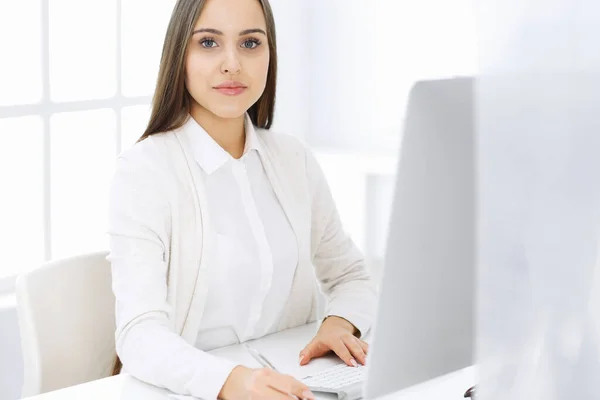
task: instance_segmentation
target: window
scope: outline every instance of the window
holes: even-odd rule
[[[3,261],[0,267],[0,290],[12,285],[15,275],[38,266],[46,260],[107,248],[106,224],[108,207],[108,188],[116,155],[139,138],[149,117],[151,96],[153,91],[166,28],[175,0],[151,2],[140,0],[21,0],[0,3],[0,36],[12,38],[3,42],[3,61],[0,65],[0,175],[2,187],[0,205],[0,241],[2,245]]]

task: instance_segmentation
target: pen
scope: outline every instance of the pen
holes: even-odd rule
[[[255,349],[250,346],[246,343],[245,346],[253,357],[257,361],[264,367],[269,368],[277,372],[280,372],[261,354]]]
[[[247,350],[248,350],[255,360],[259,362],[263,367],[271,369],[277,372],[279,372],[262,354],[255,349],[248,345],[248,343],[245,343],[245,346]],[[292,397],[296,400],[300,400],[298,397],[292,394],[287,394]]]

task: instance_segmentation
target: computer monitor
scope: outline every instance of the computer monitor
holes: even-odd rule
[[[366,399],[372,399],[400,390],[473,364],[474,325],[475,237],[475,146],[473,100],[474,85],[472,77],[417,82],[410,92],[402,140],[383,271],[380,283],[376,320],[372,333],[366,380],[363,393]]]

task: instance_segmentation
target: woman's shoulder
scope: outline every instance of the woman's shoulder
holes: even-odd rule
[[[177,138],[174,132],[166,132],[149,136],[143,140],[136,143],[122,151],[117,158],[115,168],[115,173],[116,177],[129,177],[137,182],[145,182],[154,186],[164,187],[176,181],[178,162],[174,162],[177,157],[181,157],[181,147]]]
[[[175,139],[175,132],[166,132],[152,135],[122,150],[118,157],[120,159],[124,159],[132,161],[154,160],[158,160],[168,155],[172,143]]]
[[[178,130],[154,134],[140,141],[125,149],[119,154],[118,159],[119,163],[123,164],[127,164],[153,170],[167,170],[174,165],[173,161],[174,157],[180,157],[183,150],[180,142],[177,136]]]

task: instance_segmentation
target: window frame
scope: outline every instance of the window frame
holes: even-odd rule
[[[52,250],[52,227],[51,214],[52,210],[51,197],[51,148],[50,119],[53,114],[67,112],[103,109],[111,109],[115,112],[116,118],[115,157],[121,152],[122,132],[122,111],[125,107],[134,106],[145,106],[151,103],[152,96],[140,96],[128,97],[123,95],[122,91],[123,87],[122,82],[123,71],[122,66],[122,25],[123,21],[122,12],[122,0],[115,0],[116,12],[116,56],[115,60],[116,76],[116,94],[111,97],[100,99],[60,102],[52,101],[50,97],[50,56],[49,52],[50,44],[49,36],[50,26],[49,0],[40,0],[41,12],[41,50],[42,96],[39,102],[34,104],[14,105],[6,105],[0,106],[0,119],[33,116],[38,116],[42,119],[43,138],[43,149],[44,157],[42,165],[43,183],[43,221],[44,253],[43,262],[47,262],[53,259]],[[0,295],[13,293],[19,272],[15,275],[0,275]]]

